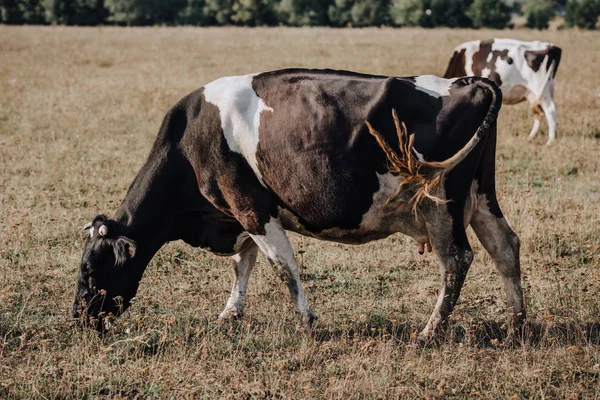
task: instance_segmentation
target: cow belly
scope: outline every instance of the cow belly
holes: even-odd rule
[[[280,209],[280,219],[285,229],[293,231],[303,235],[325,240],[354,244],[360,244],[384,238],[394,233],[402,233],[412,237],[420,243],[428,242],[428,234],[425,224],[420,214],[416,216],[412,213],[412,208],[403,196],[396,196],[401,181],[400,177],[388,173],[382,175],[378,174],[379,188],[373,195],[371,207],[361,216],[361,222],[357,228],[349,229],[338,227],[332,227],[317,231],[307,229],[292,212],[285,209]],[[393,201],[387,202],[392,197]]]
[[[502,88],[503,96],[503,103],[508,104],[516,104],[526,100],[529,90],[525,87],[521,85],[515,85],[506,88],[504,84]]]

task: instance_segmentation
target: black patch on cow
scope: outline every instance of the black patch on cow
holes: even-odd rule
[[[538,50],[534,51],[532,50],[528,50],[524,52],[524,56],[528,65],[534,72],[538,71],[544,59],[547,54],[547,49],[542,50]]]
[[[495,40],[488,40],[486,41],[482,41],[481,40],[479,50],[473,54],[473,73],[478,76],[482,76],[483,69],[491,70],[487,77],[499,86],[503,85],[499,74],[496,71],[497,60],[499,59],[508,61],[508,49],[500,51],[498,50],[492,50],[492,45]],[[490,54],[492,55],[491,59],[488,61]]]
[[[225,215],[235,218],[250,234],[265,234],[264,225],[273,217],[277,217],[277,209],[276,198],[261,184],[245,158],[241,155],[230,150],[224,135],[221,125],[220,111],[217,106],[205,101],[202,89],[197,95],[202,103],[201,109],[195,120],[190,123],[189,131],[182,140],[181,147],[189,160],[195,172],[200,193]]]
[[[546,64],[546,68],[549,68],[553,61],[555,65],[553,73],[553,78],[555,76],[560,62],[562,50],[558,47],[551,45],[549,45],[546,49],[534,51],[529,50],[524,53],[525,58],[528,65],[532,70],[536,72],[540,69],[543,62],[547,55],[548,59]]]
[[[451,78],[465,76],[467,75],[465,67],[466,59],[465,53],[466,49],[464,48],[459,51],[455,51],[452,56],[451,60],[450,60],[446,71],[443,78]]]
[[[229,210],[226,196],[216,183],[209,181],[203,188],[207,196],[202,195],[193,165],[201,163],[202,152],[189,150],[198,137],[209,136],[222,148],[218,133],[208,135],[202,128],[206,119],[210,124],[210,105],[203,104],[203,88],[184,97],[166,114],[150,155],[129,189],[125,198],[116,213],[114,219],[124,225],[128,235],[139,243],[146,244],[150,242],[155,243],[152,247],[161,246],[167,241],[182,239],[191,245],[206,248],[218,253],[232,253],[236,238],[244,229]]]

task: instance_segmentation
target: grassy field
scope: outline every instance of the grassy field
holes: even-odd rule
[[[600,33],[571,31],[401,30],[125,28],[0,27],[0,398],[266,398],[600,398],[600,67]],[[544,134],[531,144],[525,140],[533,121],[526,104],[503,107],[499,121],[497,176],[500,203],[513,229],[520,235],[523,277],[529,314],[529,330],[523,341],[505,341],[506,306],[500,280],[491,260],[471,233],[475,259],[443,343],[421,349],[413,339],[427,320],[438,295],[438,267],[432,255],[418,256],[416,243],[400,235],[361,246],[338,245],[290,235],[300,260],[307,293],[319,316],[313,337],[294,333],[296,318],[285,286],[261,255],[252,275],[244,320],[221,326],[215,322],[227,299],[233,275],[229,261],[176,242],[163,247],[147,269],[135,304],[106,336],[76,329],[69,319],[77,270],[86,234],[80,228],[98,213],[112,214],[147,156],[165,112],[182,96],[217,77],[289,67],[327,67],[390,75],[442,74],[454,46],[462,41],[496,36],[549,40],[563,48],[555,95],[559,118],[557,144],[546,148]]]

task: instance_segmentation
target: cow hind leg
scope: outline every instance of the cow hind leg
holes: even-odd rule
[[[427,223],[431,244],[434,252],[438,259],[440,265],[441,285],[438,298],[434,310],[425,327],[419,335],[418,339],[423,342],[429,341],[438,336],[454,308],[459,297],[462,286],[473,258],[473,254],[464,229],[462,218],[452,221],[445,221],[438,223],[444,218],[441,214],[435,222]]]
[[[310,329],[313,322],[316,318],[313,311],[308,306],[307,298],[300,280],[299,266],[294,256],[292,247],[279,220],[275,219],[271,219],[271,221],[265,225],[265,235],[249,234],[267,258],[271,264],[278,266],[282,277],[286,280],[292,301],[301,316],[301,324],[300,328]]]
[[[258,247],[252,240],[248,240],[240,252],[232,257],[235,276],[233,287],[225,308],[219,316],[219,320],[235,319],[243,317],[244,302],[250,274],[256,262]]]
[[[540,103],[536,101],[534,104],[532,104],[531,108],[534,114],[534,123],[531,131],[528,137],[528,140],[531,141],[535,138],[539,130],[541,123],[541,118],[543,117],[544,113]]]
[[[542,99],[541,104],[542,108],[548,124],[548,138],[547,145],[551,145],[555,141],[556,131],[557,117],[556,108],[552,98],[550,94],[546,93]]]
[[[515,328],[520,329],[526,316],[525,311],[521,282],[519,253],[520,249],[520,241],[517,235],[512,231],[505,218],[501,215],[495,196],[489,200],[485,194],[480,196],[479,203],[471,221],[471,225],[478,238],[486,250],[491,256],[502,278],[507,298],[507,302],[513,316]],[[497,210],[495,214],[490,210]]]

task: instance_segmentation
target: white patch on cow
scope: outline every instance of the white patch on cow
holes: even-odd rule
[[[93,237],[94,233],[94,229],[96,228],[92,227],[91,227],[89,231],[90,237],[90,238]]]
[[[241,154],[245,158],[263,186],[262,177],[257,165],[256,154],[259,138],[260,115],[264,111],[273,112],[273,109],[267,106],[262,99],[257,96],[252,86],[252,81],[255,74],[250,75],[226,77],[218,79],[204,86],[204,96],[207,101],[217,106],[220,112],[221,124],[227,143],[231,151]]]
[[[258,248],[254,243],[252,245],[244,249],[238,254],[234,255],[232,258],[235,263],[235,279],[230,296],[224,310],[218,317],[221,319],[241,317],[243,313],[244,303],[243,303],[246,296],[250,274],[256,262]]]
[[[415,77],[415,84],[417,89],[426,93],[433,97],[439,98],[440,97],[449,95],[449,90],[451,85],[457,78],[448,79],[442,78],[432,75],[423,75]]]
[[[379,182],[379,190],[374,193],[371,207],[369,209],[362,217],[360,228],[366,231],[378,231],[382,222],[382,218],[384,213],[383,208],[391,196],[398,192],[398,189],[401,183],[402,178],[389,172],[382,175],[376,174]]]
[[[488,54],[487,61],[487,62],[491,62],[493,58],[493,52],[491,52]]]
[[[482,77],[486,77],[486,78],[490,76],[491,70],[488,68],[483,68],[481,74]]]
[[[239,252],[242,247],[247,240],[251,240],[249,234],[246,232],[242,232],[236,239],[236,241],[234,245],[233,250],[235,253]]]
[[[465,51],[465,71],[468,76],[474,75],[473,66],[473,56],[478,50],[480,46],[480,40],[465,42],[454,50],[460,52],[464,47]]]
[[[271,262],[280,266],[282,273],[288,281],[288,285],[292,299],[298,311],[304,319],[309,320],[315,317],[312,312],[308,307],[306,296],[301,283],[298,264],[295,259],[293,249],[279,220],[272,217],[268,223],[264,225],[265,235],[250,235],[265,255]]]

